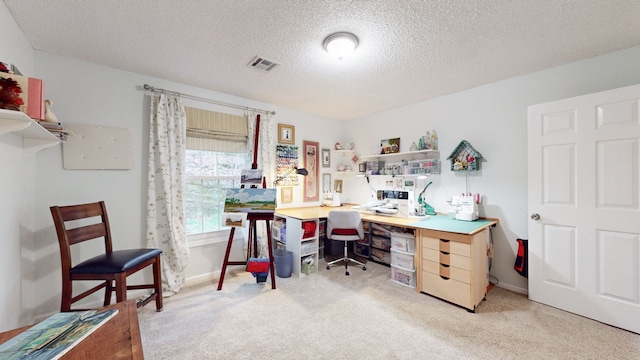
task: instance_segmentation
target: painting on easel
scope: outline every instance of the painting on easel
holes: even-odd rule
[[[258,212],[262,213],[267,212],[274,212],[276,207],[276,189],[256,188],[229,188],[226,192],[226,196],[224,210],[225,213],[241,213]]]
[[[241,185],[248,187],[260,187],[262,184],[262,169],[242,169],[241,172]]]
[[[223,226],[236,227],[245,227],[248,213],[274,213],[276,206],[276,189],[252,188],[228,188],[226,192],[224,211],[222,215],[222,222]]]

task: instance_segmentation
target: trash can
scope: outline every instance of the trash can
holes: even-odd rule
[[[278,277],[282,278],[286,278],[291,277],[292,272],[293,256],[293,252],[285,249],[275,249],[274,256],[275,263],[276,267],[276,273]]]

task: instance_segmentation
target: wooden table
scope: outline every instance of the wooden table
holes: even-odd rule
[[[101,326],[60,358],[66,360],[107,359],[130,359],[139,360],[144,358],[138,320],[137,310],[135,299],[131,299],[125,302],[122,302],[104,307],[104,309],[110,309],[114,308],[118,309],[118,313],[106,323]],[[33,326],[31,325],[0,333],[0,344],[5,342]]]

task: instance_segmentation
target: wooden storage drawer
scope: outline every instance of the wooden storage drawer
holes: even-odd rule
[[[424,237],[423,235],[422,239],[423,249],[433,249],[441,251],[464,256],[469,257],[471,256],[471,245],[469,244],[453,241],[445,239],[440,239],[429,237]]]
[[[428,272],[423,272],[422,277],[422,286],[421,291],[440,298],[465,307],[469,309],[474,309],[474,305],[471,302],[471,285],[452,279],[444,279],[438,275]]]
[[[471,258],[454,254],[450,254],[444,253],[440,251],[432,249],[423,249],[422,254],[422,259],[431,261],[454,267],[460,268],[466,270],[471,270]]]
[[[427,260],[423,260],[422,265],[422,271],[431,273],[435,275],[442,276],[465,283],[470,284],[471,282],[471,272],[468,270],[443,265],[439,263]]]

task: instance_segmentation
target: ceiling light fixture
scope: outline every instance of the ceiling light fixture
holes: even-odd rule
[[[323,47],[332,55],[336,57],[340,60],[349,55],[353,52],[358,45],[358,38],[354,34],[346,32],[336,32],[326,37],[323,43]]]

